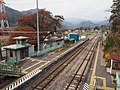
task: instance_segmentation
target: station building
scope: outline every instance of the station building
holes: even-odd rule
[[[109,62],[107,70],[108,73],[113,74],[115,75],[117,71],[118,72],[120,69],[120,55],[112,53],[110,53],[109,56]]]
[[[45,41],[40,41],[41,50],[42,50],[56,46],[60,46],[59,45],[63,46],[64,44],[64,39],[62,38],[58,38],[57,36],[53,36],[48,39],[43,40]]]

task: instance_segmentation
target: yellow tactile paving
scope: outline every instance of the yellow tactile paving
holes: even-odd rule
[[[57,59],[58,58],[63,55],[71,49],[71,48],[67,50],[57,56],[52,59],[53,60]]]
[[[23,72],[24,72],[29,69],[41,63],[42,62],[44,61],[39,61],[39,62],[32,65],[23,70]],[[45,62],[46,62],[46,61],[45,60]]]
[[[67,51],[66,51],[62,53],[52,59],[53,60],[54,60],[65,54]]]
[[[46,62],[48,61],[44,61],[42,60],[41,62],[41,59],[38,63],[34,64],[31,66],[23,70],[23,72],[24,72],[29,69],[35,66],[36,65],[37,65],[42,62]],[[52,61],[58,58],[66,52],[62,53],[59,55],[50,60],[51,61]],[[35,60],[34,59],[34,61],[35,61]]]
[[[97,86],[97,89],[106,90],[114,90],[116,89],[112,88],[101,86]]]
[[[43,67],[44,66],[51,62],[52,61],[47,61],[47,62],[33,70],[36,70]]]
[[[97,86],[97,89],[108,90],[116,90],[113,88],[106,87],[106,78],[97,76],[95,76],[97,64],[98,59],[98,55],[100,46],[100,42],[98,45],[97,53],[96,56],[93,70],[92,75],[90,81],[90,86],[89,90],[93,90],[94,88],[93,84],[94,86],[94,80],[97,78],[101,79],[102,81],[103,79],[103,86]]]
[[[89,90],[93,90],[93,88],[95,76],[97,64],[98,59],[98,55],[99,51],[100,43],[98,45],[97,52],[95,60],[94,66],[91,78],[90,82],[90,86]]]
[[[95,78],[98,78],[102,80],[103,82],[103,86],[106,87],[106,78],[102,77],[95,76],[97,77]]]
[[[41,60],[37,63],[23,70],[24,73],[27,70],[35,66],[35,65],[38,65],[39,63],[44,62],[43,60],[41,61]],[[53,59],[50,60],[51,61],[55,60],[55,59],[59,58],[60,56],[67,52],[66,50],[65,52],[62,53],[61,54],[53,58]],[[36,59],[34,59],[34,62]],[[38,61],[38,60],[37,60]],[[45,62],[46,62],[46,61]]]

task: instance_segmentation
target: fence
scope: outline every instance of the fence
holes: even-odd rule
[[[64,45],[57,45],[46,49],[44,49],[38,52],[30,52],[29,54],[30,58],[32,56],[39,56],[49,52],[58,48],[62,47]]]
[[[13,65],[9,65],[6,63],[0,63],[0,75],[6,75],[10,76],[8,75],[13,76],[17,76],[18,77],[22,75],[21,68]]]

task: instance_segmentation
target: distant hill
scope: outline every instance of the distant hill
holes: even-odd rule
[[[91,21],[85,21],[81,22],[78,26],[81,27],[92,27],[99,26],[99,25],[94,23]]]
[[[25,11],[20,12],[20,11],[13,9],[7,6],[5,6],[6,11],[8,15],[8,21],[10,25],[10,26],[14,26],[16,23],[16,19],[21,16],[28,13],[33,13],[37,11],[34,9],[32,9]]]
[[[98,21],[96,22],[88,20],[76,18],[65,18],[65,19],[62,23],[63,28],[75,28],[79,27],[77,28],[82,27],[92,27],[104,25],[109,25],[111,24],[107,21]],[[12,9],[12,8],[6,6],[6,11],[8,14],[8,20],[10,24],[11,25],[15,25],[16,21],[16,18],[20,17],[22,15],[29,13],[35,13],[36,11],[36,9],[32,9],[20,12],[20,11]]]
[[[23,14],[31,13],[35,13],[36,11],[36,9],[32,9],[24,11],[20,12]]]
[[[73,18],[65,18],[65,20],[63,21],[68,22],[73,22],[73,24],[78,24],[83,21],[87,21],[85,19]]]
[[[110,22],[107,20],[103,21],[101,21],[97,23],[97,24],[101,26],[101,25],[105,25],[110,26]]]
[[[13,9],[6,6],[5,8],[8,15],[8,20],[10,25],[14,25],[16,22],[16,18],[20,17],[22,14],[21,12]]]
[[[107,21],[108,20],[95,22],[88,20],[86,20],[78,19],[77,23],[75,19],[75,22],[73,19],[72,21],[70,20],[67,21],[67,20],[62,23],[62,24],[64,27],[62,28],[66,27],[70,28],[75,27],[73,28],[85,27],[89,27],[93,28],[97,26],[106,25],[107,25],[107,26],[111,24]]]
[[[63,21],[62,24],[62,28],[73,28],[77,26],[73,24],[73,23],[65,21]]]

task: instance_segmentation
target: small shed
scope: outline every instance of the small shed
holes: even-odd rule
[[[109,58],[110,62],[109,60],[110,64],[109,69],[110,74],[112,74],[112,69],[119,70],[120,70],[120,55],[111,53],[109,54]]]
[[[63,38],[59,38],[54,36],[55,37],[48,38],[50,39],[45,39],[44,41],[40,41],[41,46],[40,44],[41,47],[41,50],[45,49],[56,46],[60,45],[64,45],[64,39]]]
[[[18,62],[26,57],[29,57],[29,53],[32,52],[34,52],[34,46],[30,44],[27,43],[27,41],[28,37],[20,36],[18,37],[16,37],[12,39],[16,40],[16,44],[9,45],[4,47],[4,48],[6,51],[6,56],[7,60],[12,57],[16,58],[17,63]]]

